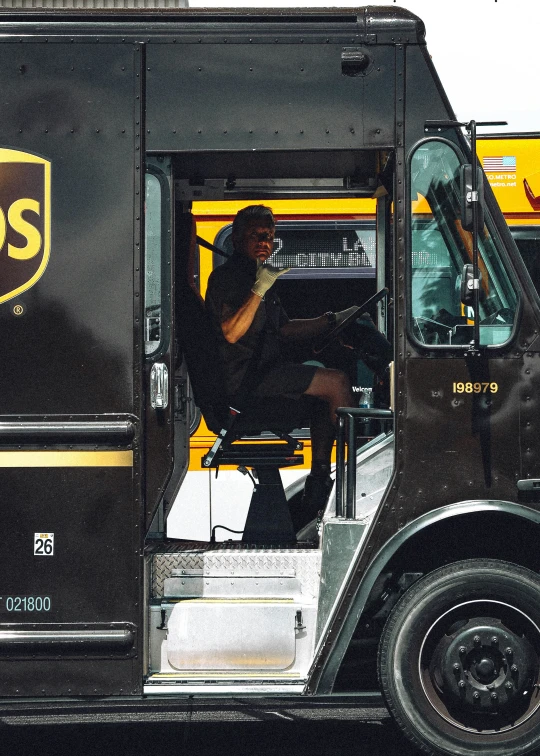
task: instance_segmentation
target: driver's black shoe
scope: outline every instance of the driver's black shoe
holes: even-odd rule
[[[319,513],[325,509],[334,481],[329,476],[324,478],[316,477],[311,474],[306,479],[303,494],[299,505],[291,509],[291,515],[295,532],[297,532],[310,522],[318,517]]]
[[[384,336],[374,327],[372,323],[362,319],[358,319],[354,325],[348,327],[342,338],[342,343],[354,351],[356,357],[362,360],[368,368],[378,375],[382,375],[392,358],[392,346]]]

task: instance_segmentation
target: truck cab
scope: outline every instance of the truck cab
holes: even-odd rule
[[[331,700],[331,694],[379,690],[407,738],[430,754],[531,753],[540,741],[540,706],[535,695],[540,667],[540,584],[536,537],[540,516],[537,412],[540,300],[470,144],[469,132],[457,123],[427,51],[422,21],[404,9],[368,7],[348,10],[252,11],[0,12],[0,74],[7,107],[0,114],[0,213],[3,357],[0,373],[0,483],[4,528],[0,609],[0,693],[3,711],[76,704],[114,708],[130,702],[167,708],[188,697],[304,696],[309,701]],[[287,509],[300,489],[310,453],[309,434],[283,404],[280,420],[224,407],[219,359],[207,335],[199,265],[206,254],[197,203],[269,204],[287,199],[297,220],[305,203],[349,202],[351,216],[372,204],[369,234],[333,219],[342,246],[335,251],[335,233],[313,247],[309,226],[296,226],[296,242],[276,244],[273,261],[292,270],[279,281],[280,296],[297,318],[357,305],[391,344],[391,365],[360,376],[368,358],[354,356],[355,377],[381,387],[374,406],[341,408],[335,457],[335,484],[325,511],[307,533],[291,532]],[[338,332],[306,357],[333,366]],[[206,432],[191,436],[200,419]]]

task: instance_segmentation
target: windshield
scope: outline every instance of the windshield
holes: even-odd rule
[[[432,345],[468,345],[472,339],[473,309],[462,304],[460,294],[463,266],[472,263],[472,233],[464,230],[461,223],[460,198],[460,161],[455,151],[449,144],[436,140],[424,143],[417,148],[411,160],[411,274],[409,278],[410,312],[413,333],[420,343]],[[480,307],[480,343],[484,345],[502,344],[510,338],[517,307],[517,296],[488,228],[485,224],[479,236]]]

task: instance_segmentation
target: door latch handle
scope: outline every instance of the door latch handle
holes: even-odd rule
[[[163,363],[153,363],[150,375],[150,400],[152,408],[157,409],[166,409],[168,405],[169,383],[168,371],[167,366]]]

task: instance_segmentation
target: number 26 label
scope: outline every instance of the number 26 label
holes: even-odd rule
[[[54,555],[54,533],[34,533],[34,555],[43,556],[50,556]]]

